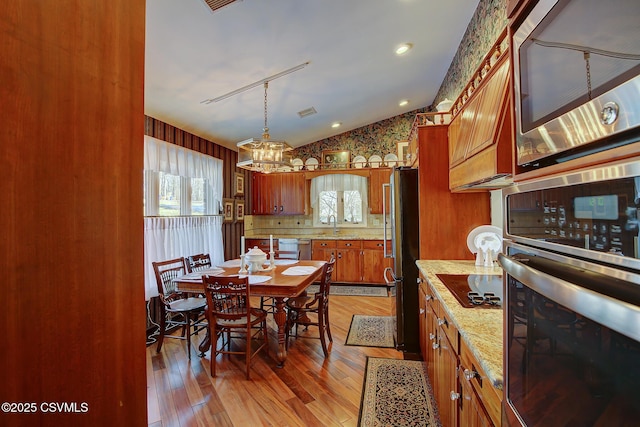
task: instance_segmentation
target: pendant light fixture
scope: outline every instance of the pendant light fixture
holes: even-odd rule
[[[291,165],[290,157],[285,153],[293,149],[286,142],[282,141],[271,140],[267,120],[267,97],[268,81],[264,81],[264,124],[263,133],[261,139],[253,138],[237,143],[238,149],[238,160],[237,167],[246,169],[257,172],[273,172]]]

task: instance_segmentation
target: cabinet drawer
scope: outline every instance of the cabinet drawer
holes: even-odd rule
[[[337,240],[336,243],[336,247],[339,249],[361,249],[362,245],[362,241],[360,240]]]
[[[437,323],[440,328],[444,332],[448,339],[454,352],[458,353],[459,349],[459,335],[456,327],[451,321],[442,304],[439,304],[439,307],[437,319]]]
[[[270,242],[269,238],[263,239],[246,238],[246,249],[247,251],[257,246],[257,247],[265,252],[268,252],[270,248]],[[273,238],[273,244],[274,250],[278,250],[278,240]]]
[[[334,240],[312,240],[312,250],[328,249],[335,248],[336,248],[336,241]]]
[[[465,381],[469,383],[482,403],[485,410],[492,420],[495,425],[500,425],[501,415],[501,411],[502,391],[495,388],[489,381],[485,373],[468,347],[464,340],[460,340],[460,381]]]
[[[384,244],[382,240],[365,240],[363,241],[362,242],[362,248],[365,249],[378,249],[382,250],[384,246]],[[388,244],[390,245],[390,241]]]

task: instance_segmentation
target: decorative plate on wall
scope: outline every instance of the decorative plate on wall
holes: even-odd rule
[[[373,168],[379,168],[382,162],[382,158],[378,155],[373,155],[369,157],[368,162],[370,167]]]
[[[367,161],[365,157],[360,155],[355,157],[354,158],[352,162],[354,168],[363,168],[366,164]]]
[[[396,166],[398,159],[398,157],[394,154],[388,154],[384,157],[384,161],[387,167],[392,167]]]
[[[318,165],[318,160],[312,157],[306,160],[305,164],[308,170],[313,170],[317,169]]]

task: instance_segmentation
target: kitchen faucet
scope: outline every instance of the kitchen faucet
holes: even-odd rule
[[[328,220],[329,224],[331,224],[331,220],[333,217],[333,233],[334,235],[337,234],[337,229],[336,216],[334,215],[330,215]]]

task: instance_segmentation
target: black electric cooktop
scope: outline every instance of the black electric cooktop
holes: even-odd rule
[[[442,274],[436,275],[464,308],[469,308],[489,309],[502,308],[503,283],[501,275],[496,275],[470,274],[464,275]]]

